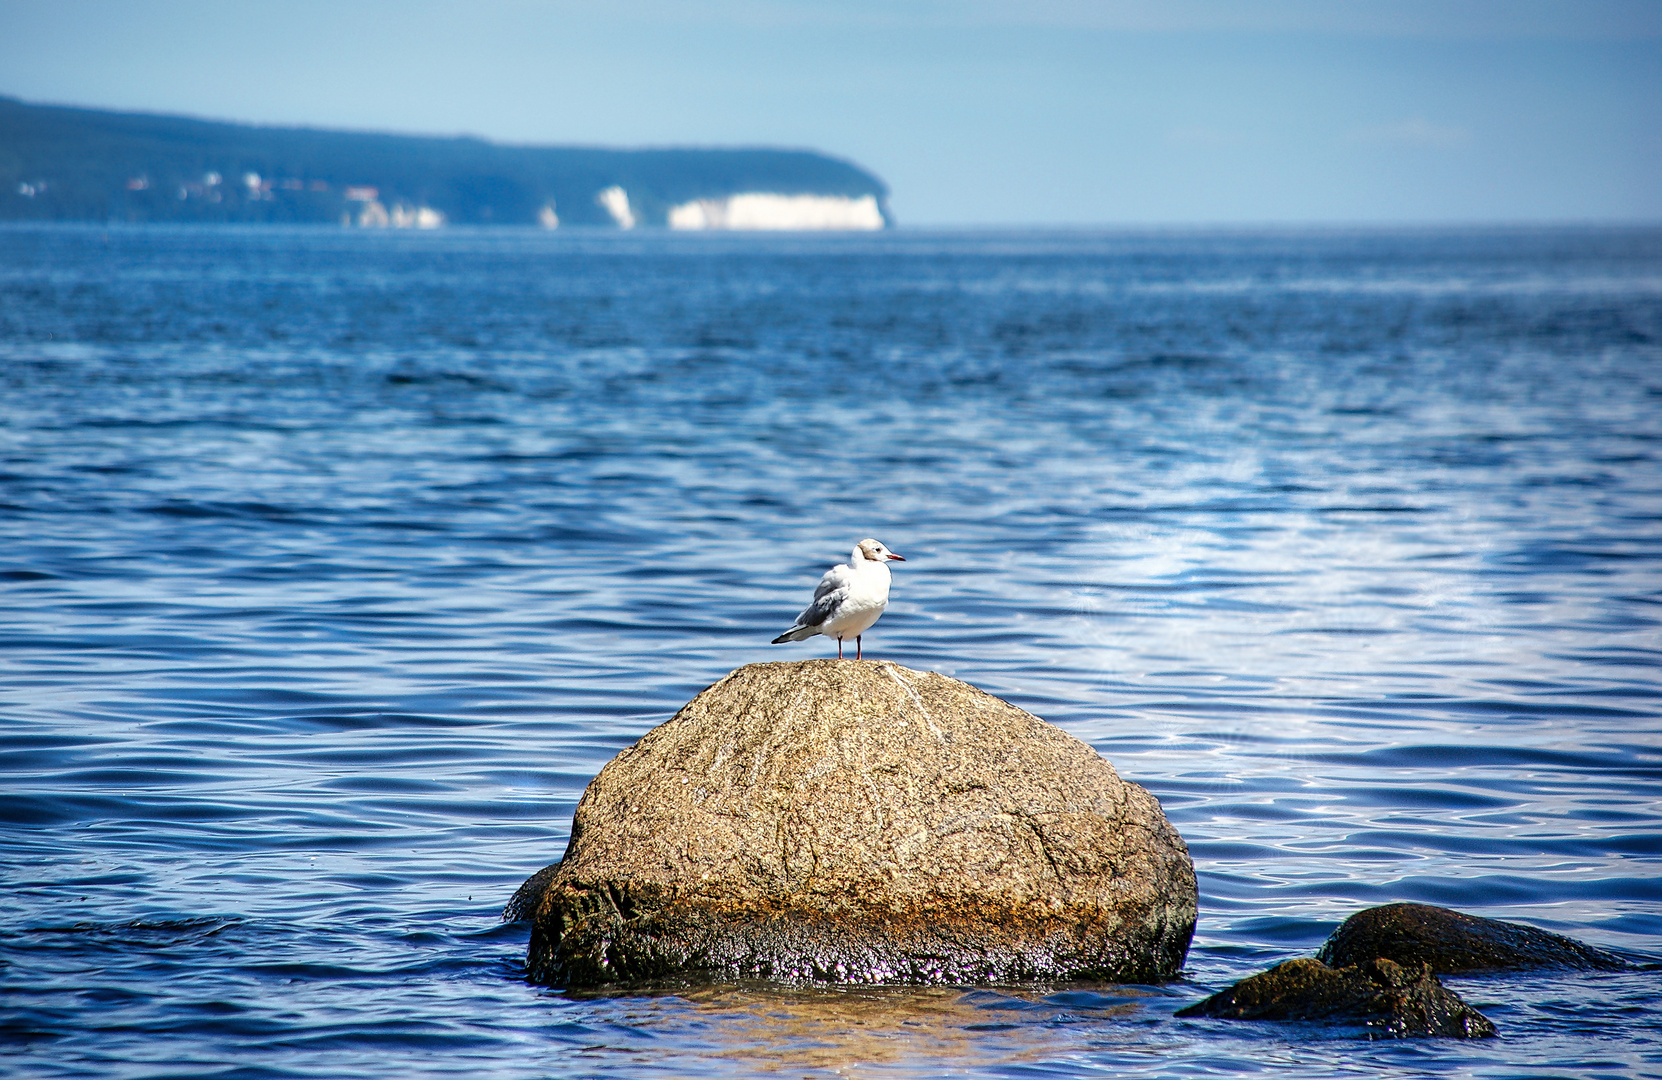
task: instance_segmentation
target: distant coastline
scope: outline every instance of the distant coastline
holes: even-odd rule
[[[352,227],[429,229],[452,225],[655,227],[692,230],[876,230],[892,225],[884,182],[855,164],[813,151],[757,148],[620,149],[501,145],[474,138],[427,137],[248,125],[189,118],[32,104],[0,96],[0,221],[331,223]]]

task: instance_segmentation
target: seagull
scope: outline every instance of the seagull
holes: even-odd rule
[[[803,640],[821,634],[837,639],[839,660],[843,658],[842,642],[850,635],[856,638],[858,659],[862,658],[861,635],[877,621],[886,608],[891,576],[887,561],[906,561],[903,557],[890,551],[879,541],[868,538],[857,542],[847,563],[833,566],[821,578],[811,603],[797,618],[790,628],[773,640],[772,644]]]

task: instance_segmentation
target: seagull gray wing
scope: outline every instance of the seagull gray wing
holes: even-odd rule
[[[848,569],[841,565],[833,567],[824,574],[817,586],[811,603],[797,618],[796,625],[803,627],[820,626],[839,607],[848,594],[850,584]]]

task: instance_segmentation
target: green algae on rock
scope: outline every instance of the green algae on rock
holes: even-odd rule
[[[1520,924],[1469,915],[1439,906],[1403,902],[1367,909],[1348,918],[1330,937],[1316,956],[1331,966],[1346,966],[1381,957],[1410,967],[1426,964],[1439,975],[1554,968],[1593,970],[1622,970],[1631,966],[1625,959],[1570,938]]]
[[[1435,1037],[1478,1038],[1496,1035],[1493,1023],[1443,986],[1427,966],[1405,967],[1389,960],[1374,960],[1338,969],[1311,958],[1298,958],[1248,978],[1200,1002],[1178,1011],[1175,1016],[1278,1021],[1313,1020],[1356,1023],[1376,1037]]]
[[[1180,972],[1194,928],[1199,894],[1186,846],[1150,794],[1120,777],[1095,750],[1035,716],[960,681],[883,662],[812,660],[748,665],[712,686],[604,767],[578,802],[566,856],[523,884],[504,917],[533,919],[526,969],[531,979],[563,986],[590,986],[692,976],[879,983],[978,983],[1036,979],[1162,980]]]

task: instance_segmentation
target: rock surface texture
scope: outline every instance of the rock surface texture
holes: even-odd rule
[[[1597,970],[1620,970],[1631,966],[1622,958],[1570,938],[1523,925],[1468,915],[1447,908],[1417,903],[1398,903],[1364,910],[1344,921],[1318,952],[1318,958],[1333,967],[1351,965],[1381,957],[1412,968],[1424,964],[1440,975],[1550,968]]]
[[[1336,969],[1312,958],[1290,960],[1241,982],[1211,997],[1177,1012],[1176,1016],[1255,1020],[1314,1020],[1355,1023],[1378,1037],[1438,1036],[1476,1038],[1496,1035],[1494,1025],[1439,982],[1425,964],[1408,968],[1388,960],[1375,960]]]
[[[579,801],[565,858],[522,885],[504,916],[533,919],[527,974],[535,980],[572,987],[690,977],[924,983],[991,982],[1032,979],[1160,980],[1179,973],[1195,925],[1198,889],[1186,846],[1146,790],[1125,781],[1089,746],[1016,707],[956,680],[883,662],[814,660],[746,666],[717,683],[604,767]]]

